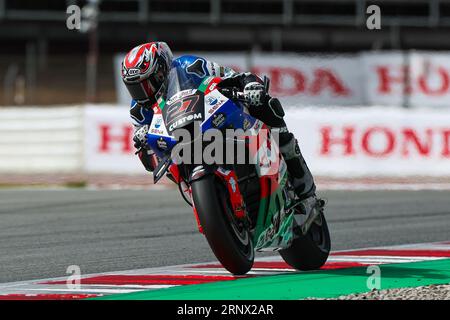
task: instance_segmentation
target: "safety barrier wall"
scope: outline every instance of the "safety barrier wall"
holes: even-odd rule
[[[303,153],[313,173],[317,175],[336,177],[392,176],[450,176],[450,110],[422,109],[407,110],[400,108],[379,107],[343,108],[286,108],[286,122],[298,139]],[[127,108],[114,106],[100,106],[91,105],[86,106],[45,109],[0,109],[0,173],[69,172],[144,174],[144,169],[135,155],[132,140],[133,129],[130,123]]]
[[[84,113],[83,108],[77,107],[43,108],[0,108],[0,173],[23,173],[46,172],[70,172],[83,169],[83,133]]]

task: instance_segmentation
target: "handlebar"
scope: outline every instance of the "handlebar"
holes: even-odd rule
[[[235,92],[235,99],[241,101],[245,102],[246,100],[247,102],[245,94],[242,92],[235,91],[234,94]]]
[[[222,87],[224,88],[220,88],[220,91],[226,96],[231,99],[232,99],[243,102],[247,102],[246,95],[242,92],[238,91],[238,88],[234,87]],[[265,92],[268,93],[269,91],[270,83],[270,79],[267,77],[265,75],[263,79]]]
[[[237,91],[237,89],[235,88],[221,88],[220,91],[226,96],[231,99],[240,101],[245,102],[247,101],[244,93],[242,92]]]

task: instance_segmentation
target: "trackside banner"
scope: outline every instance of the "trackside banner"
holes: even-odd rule
[[[271,81],[271,94],[280,98],[286,105],[361,105],[363,101],[363,88],[359,73],[353,71],[361,69],[360,60],[352,56],[329,56],[321,57],[303,56],[292,54],[270,55],[254,54],[250,55],[240,54],[194,53],[198,55],[221,65],[232,67],[236,72],[245,72],[250,71],[261,76],[267,75]],[[116,75],[116,86],[119,104],[129,104],[130,97],[120,78],[120,73]],[[125,55],[116,55],[115,60],[115,69],[120,71],[120,63]]]
[[[373,107],[366,108],[324,109],[292,109],[287,112],[286,122],[291,129],[299,139],[300,146],[313,172],[320,175],[329,176],[351,177],[366,176],[389,176],[393,177],[410,176],[450,176],[450,112],[426,111],[409,111],[397,108]]]
[[[119,108],[112,106],[88,106],[85,108],[84,129],[84,168],[86,172],[105,173],[145,173],[139,159],[133,154],[135,152],[132,139],[133,135],[133,127],[130,123],[129,108]]]
[[[400,105],[414,107],[430,106],[433,107],[450,107],[450,53],[413,52],[407,53],[366,53],[361,56],[366,88],[366,104]]]
[[[432,107],[445,108],[450,105],[450,53],[443,53],[414,51],[408,52],[393,51],[389,52],[371,52],[349,55],[327,55],[313,54],[309,55],[287,54],[240,54],[194,53],[225,66],[229,66],[238,71],[251,71],[261,76],[266,74],[271,80],[271,94],[280,98],[285,105],[292,106],[311,106],[320,105],[329,106],[344,105],[349,106],[366,105],[381,105],[415,107]],[[115,60],[117,93],[119,104],[129,104],[129,95],[122,83],[120,77],[120,63],[125,55],[116,55]]]
[[[288,126],[298,139],[303,153],[313,173],[320,176],[340,177],[389,176],[393,177],[408,176],[450,176],[450,111],[424,110],[406,110],[399,108],[388,108],[380,107],[348,108],[290,108],[286,110],[286,119]],[[89,106],[85,109],[84,138],[84,152],[85,170],[89,172],[148,174],[144,169],[135,155],[132,140],[133,129],[130,124],[127,108]]]

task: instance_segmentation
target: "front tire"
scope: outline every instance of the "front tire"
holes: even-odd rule
[[[239,221],[235,218],[228,195],[228,191],[222,183],[211,174],[191,183],[193,200],[205,236],[213,252],[217,258],[226,269],[233,274],[240,275],[247,273],[252,268],[254,260],[254,249],[250,233],[244,225],[239,225]]]
[[[329,231],[325,217],[322,212],[312,224],[306,235],[301,235],[296,239],[293,242],[289,248],[278,251],[286,263],[298,270],[306,271],[311,270],[316,270],[324,265],[328,258],[331,247],[331,241]]]

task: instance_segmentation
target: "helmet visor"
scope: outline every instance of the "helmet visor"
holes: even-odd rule
[[[144,103],[149,103],[153,104],[155,101],[155,90],[153,86],[150,81],[147,79],[137,83],[127,83],[126,86],[132,98],[136,101],[141,104]]]
[[[136,101],[141,104],[146,103],[154,104],[157,98],[156,95],[161,94],[160,90],[164,84],[165,78],[164,74],[160,69],[152,74],[146,79],[139,82],[129,83],[125,83],[128,90],[132,98]]]

